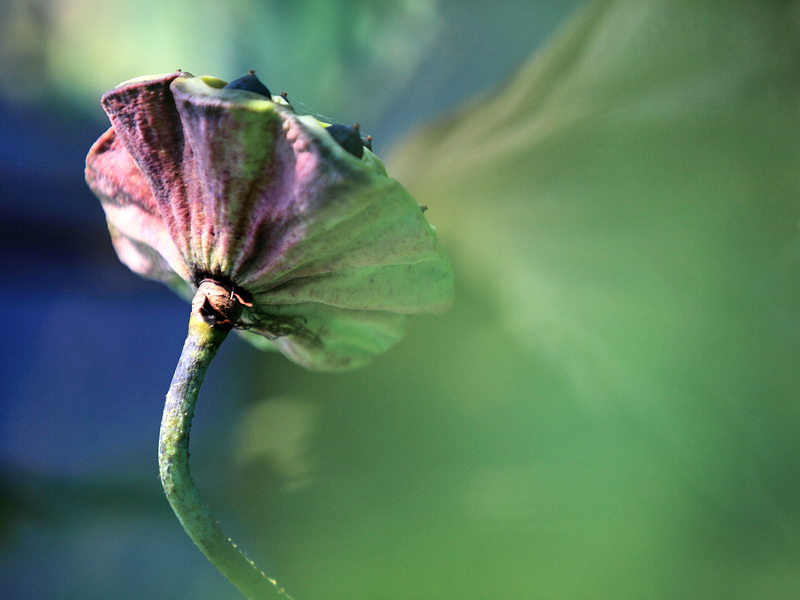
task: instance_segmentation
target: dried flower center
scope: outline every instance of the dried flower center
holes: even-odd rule
[[[231,286],[211,279],[202,280],[192,301],[192,311],[198,313],[208,325],[222,329],[230,329],[239,323],[245,303],[240,295]]]

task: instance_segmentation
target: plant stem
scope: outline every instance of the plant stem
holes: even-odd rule
[[[160,477],[167,499],[184,529],[195,544],[219,571],[226,577],[250,600],[288,598],[274,580],[268,577],[237,549],[233,541],[225,535],[196,488],[189,467],[189,444],[190,430],[197,396],[207,370],[218,349],[230,330],[230,323],[220,324],[209,318],[203,307],[208,298],[213,298],[213,293],[198,299],[204,291],[202,285],[194,301],[186,340],[167,395],[160,429],[159,454]]]

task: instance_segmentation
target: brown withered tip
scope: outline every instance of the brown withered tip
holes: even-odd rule
[[[241,296],[233,290],[231,286],[214,280],[206,279],[201,282],[192,301],[192,312],[197,314],[210,326],[221,329],[232,329],[240,320],[244,306]]]

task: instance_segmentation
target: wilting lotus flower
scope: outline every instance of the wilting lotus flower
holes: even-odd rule
[[[292,359],[309,368],[333,370],[356,367],[397,342],[409,314],[446,310],[452,299],[452,274],[433,231],[416,203],[398,183],[387,176],[381,162],[363,144],[357,128],[326,126],[310,116],[298,116],[283,96],[274,96],[252,73],[229,84],[219,79],[178,73],[130,80],[104,95],[102,103],[113,125],[89,150],[86,179],[103,204],[116,251],[124,263],[141,275],[164,282],[192,300],[187,338],[166,398],[159,439],[160,476],[168,501],[195,545],[250,599],[272,598],[282,590],[239,551],[220,528],[194,486],[188,463],[189,434],[197,395],[210,362],[233,326],[265,337]]]
[[[369,149],[340,144],[315,117],[298,115],[283,96],[271,96],[261,83],[258,92],[226,88],[224,80],[179,73],[130,80],[104,95],[102,102],[113,126],[94,144],[87,158],[86,178],[105,210],[114,245],[122,262],[140,275],[163,282],[190,299],[204,280],[214,280],[230,288],[245,308],[236,325],[265,337],[288,357],[309,368],[331,370],[357,367],[392,346],[400,337],[409,314],[443,311],[451,302],[453,276],[433,231],[416,203],[399,183],[388,177],[382,164]]]

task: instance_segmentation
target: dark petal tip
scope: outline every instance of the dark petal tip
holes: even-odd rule
[[[363,155],[363,144],[357,127],[335,124],[325,128],[328,132],[339,145],[351,154],[360,159]]]
[[[225,85],[223,89],[235,89],[253,92],[271,99],[272,95],[269,89],[259,80],[252,69],[249,73]]]

